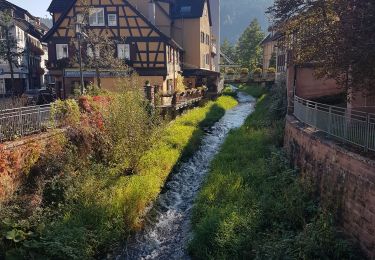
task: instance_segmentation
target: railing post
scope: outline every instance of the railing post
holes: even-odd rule
[[[42,107],[38,106],[38,126],[37,124],[38,129],[36,130],[40,131],[42,126],[41,117],[41,108]]]
[[[332,108],[333,107],[329,106],[329,110],[328,125],[328,134],[331,134],[332,132]]]
[[[317,103],[314,102],[314,111],[315,109],[314,116],[314,127],[317,128],[318,128],[317,125],[318,117],[317,113],[318,109],[317,107]]]
[[[22,120],[23,122],[22,117],[22,110],[20,107],[19,115],[19,119],[20,133],[21,137],[23,134],[23,124]]]
[[[366,130],[365,136],[366,135],[364,148],[365,152],[368,152],[370,138],[371,122],[370,114],[367,114],[366,121],[367,125]]]

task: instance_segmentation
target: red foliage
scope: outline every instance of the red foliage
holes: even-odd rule
[[[97,128],[101,131],[105,130],[104,129],[104,119],[102,114],[103,108],[109,107],[108,106],[110,100],[108,97],[96,96],[92,98],[85,96],[79,98],[79,105],[85,116],[82,117],[81,120],[83,124],[87,124],[89,126],[93,126]]]
[[[29,172],[31,167],[35,164],[40,157],[41,149],[40,145],[36,143],[32,143],[23,145],[16,149],[12,150],[6,150],[4,146],[0,144],[0,201],[5,197],[10,196],[9,192],[5,191],[10,188],[6,186],[8,185],[17,186],[22,178]]]

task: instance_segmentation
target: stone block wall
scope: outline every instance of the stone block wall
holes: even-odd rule
[[[317,189],[323,206],[333,206],[337,211],[338,218],[342,227],[348,234],[359,242],[364,252],[368,255],[370,259],[375,259],[375,161],[350,151],[346,149],[336,141],[330,140],[323,134],[318,132],[313,129],[302,124],[294,116],[288,116],[285,131],[285,147],[293,162],[300,171],[303,177],[311,179],[317,185]]]

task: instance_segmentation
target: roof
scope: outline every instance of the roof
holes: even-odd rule
[[[171,10],[171,15],[173,19],[187,19],[200,18],[203,16],[204,6],[207,1],[210,20],[210,24],[212,24],[211,20],[211,16],[209,4],[210,4],[209,0],[175,0],[175,3],[172,5]]]
[[[48,12],[53,13],[61,13],[65,12],[67,8],[71,5],[74,0],[52,0],[52,1],[50,5],[47,10]]]
[[[36,19],[36,17],[32,15],[26,10],[16,5],[5,0],[0,0],[0,8],[2,9],[11,7],[12,8],[17,12],[24,13],[22,14],[27,14],[30,18],[35,19]]]
[[[261,42],[260,45],[263,45],[268,43],[271,42],[275,41],[282,37],[282,34],[279,32],[275,32],[277,33],[271,34],[271,33],[266,36]]]
[[[154,25],[141,13],[130,3],[126,0],[122,0],[129,5],[133,12],[134,12],[140,17],[145,20],[146,23],[154,30],[167,42],[172,46],[181,50],[183,50],[183,48],[179,45],[172,39],[166,35],[162,32]],[[43,38],[44,41],[48,40],[49,37],[53,35],[53,34],[58,28],[61,24],[65,18],[66,16],[73,7],[77,0],[54,0],[52,1],[59,2],[63,1],[67,1],[71,2],[65,7],[65,11],[64,12],[53,26],[47,33]]]

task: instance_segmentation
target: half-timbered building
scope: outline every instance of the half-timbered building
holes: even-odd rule
[[[134,68],[145,81],[149,81],[153,85],[158,85],[166,92],[173,92],[175,87],[177,75],[181,74],[185,75],[187,85],[192,87],[210,84],[215,88],[218,84],[219,72],[214,59],[216,55],[214,45],[216,38],[212,33],[212,25],[209,0],[89,0],[90,8],[90,27],[96,29],[100,33],[106,31],[114,41],[117,58],[126,59],[127,64]],[[56,82],[62,96],[69,96],[72,92],[75,85],[79,85],[79,69],[73,66],[67,67],[63,61],[71,58],[76,54],[77,50],[71,46],[72,39],[76,38],[75,23],[83,8],[80,0],[53,0],[48,10],[52,14],[54,25],[44,38],[49,47],[49,65],[50,71],[56,78]],[[110,89],[114,84],[115,78],[111,77],[111,73],[104,73],[101,77],[101,84],[103,88]],[[86,69],[83,74],[86,82],[95,82],[95,77],[91,71]],[[119,43],[121,38],[124,42]]]

